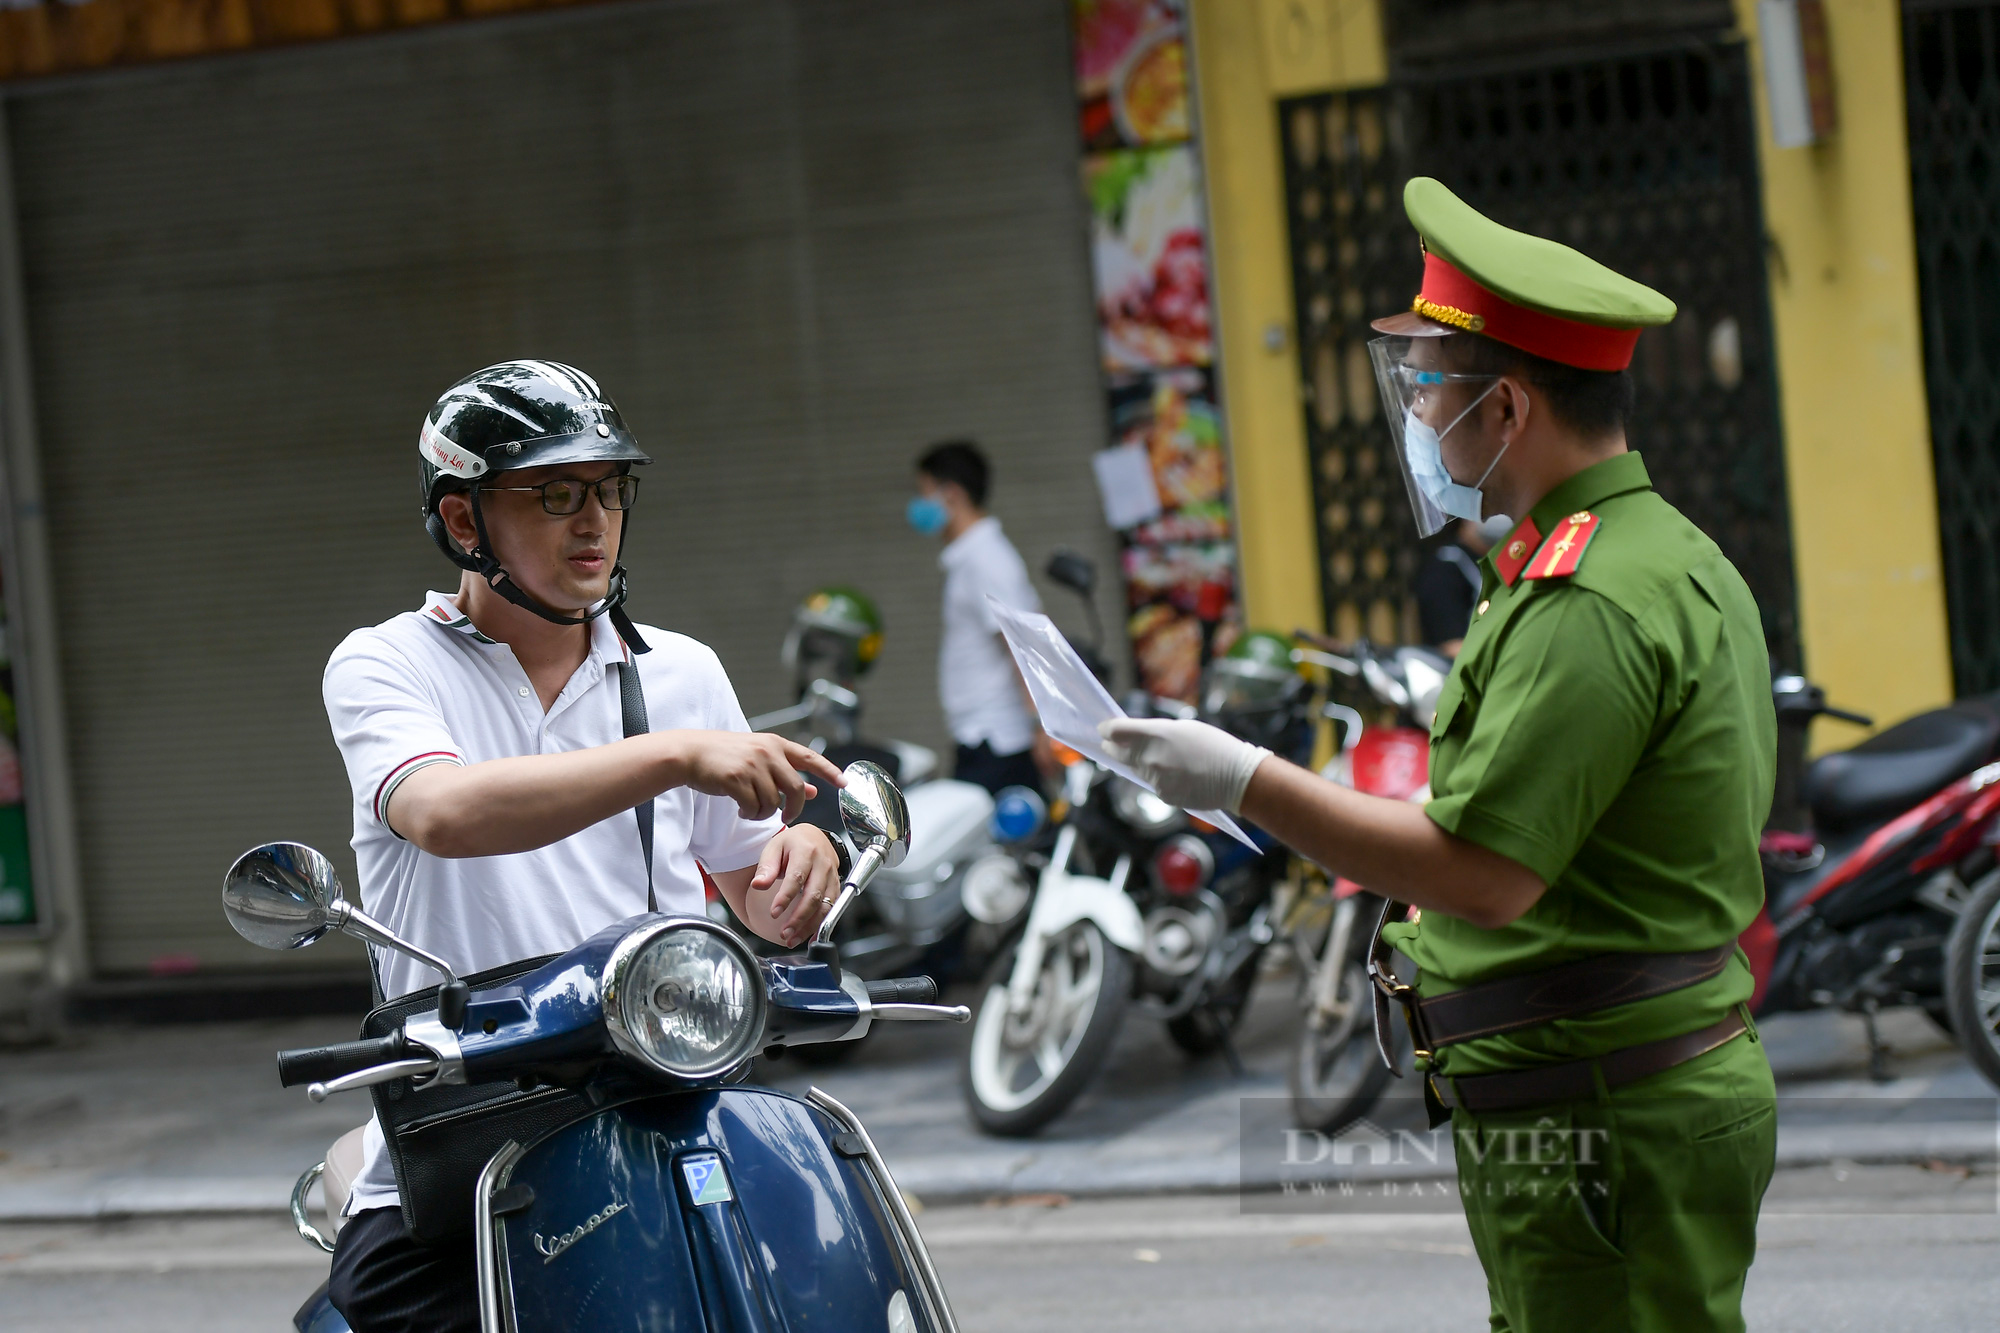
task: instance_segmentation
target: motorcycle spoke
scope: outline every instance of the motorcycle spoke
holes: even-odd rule
[[[1101,973],[1095,968],[1081,976],[1072,978],[1060,993],[1058,1012],[1066,1018],[1072,1018],[1081,1010],[1085,1009],[1095,1000],[1101,985]]]
[[[1064,1043],[1060,1041],[1054,1032],[1044,1033],[1042,1041],[1035,1052],[1039,1075],[1049,1077],[1060,1071],[1067,1061]]]
[[[1000,1086],[1010,1091],[1015,1091],[1019,1082],[1018,1076],[1026,1059],[1026,1051],[1009,1048],[1002,1051],[996,1064],[996,1076]]]

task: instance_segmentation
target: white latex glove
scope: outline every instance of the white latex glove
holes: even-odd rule
[[[1100,723],[1099,730],[1112,757],[1129,766],[1168,803],[1189,810],[1223,810],[1235,815],[1253,774],[1270,751],[1241,740],[1216,727],[1197,721],[1113,719]]]

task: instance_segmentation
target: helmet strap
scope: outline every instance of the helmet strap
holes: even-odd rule
[[[434,539],[454,563],[483,579],[493,590],[509,602],[554,624],[580,626],[608,613],[614,630],[635,655],[651,651],[648,645],[621,607],[627,596],[627,573],[621,559],[625,535],[622,523],[620,541],[606,597],[584,613],[566,613],[550,608],[521,589],[493,555],[480,501],[480,487],[476,484],[469,488],[469,498],[478,542],[469,554],[453,545],[440,514],[434,514],[426,524]]]

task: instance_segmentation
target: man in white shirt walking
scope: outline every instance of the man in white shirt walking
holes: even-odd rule
[[[469,974],[571,947],[612,922],[650,910],[701,913],[706,873],[742,921],[771,941],[797,945],[811,936],[838,889],[838,856],[828,837],[809,825],[786,828],[819,782],[840,783],[839,770],[808,748],[750,731],[716,654],[691,638],[633,624],[622,611],[626,578],[618,559],[638,483],[631,467],[649,462],[593,379],[560,363],[518,360],[487,368],[451,387],[426,417],[419,441],[426,529],[463,572],[457,594],[430,593],[421,608],[350,635],[333,654],[324,679],[325,706],[351,783],[361,898],[368,913]],[[372,1122],[330,1273],[331,1300],[357,1333],[478,1330],[473,1242],[421,1244],[404,1231],[398,1187],[379,1125]],[[429,969],[396,954],[373,958],[382,993],[391,998],[439,981]],[[626,734],[620,683],[636,670],[648,713],[644,734]],[[652,804],[650,863],[632,811]]]
[[[1042,774],[1054,767],[1051,752],[987,600],[989,594],[1013,610],[1038,611],[1042,608],[1022,558],[985,507],[991,471],[984,454],[969,440],[951,440],[932,445],[917,461],[917,494],[908,505],[908,521],[918,531],[946,542],[938,561],[945,574],[939,668],[940,699],[957,748],[954,776],[996,792],[1009,785],[1039,787]]]

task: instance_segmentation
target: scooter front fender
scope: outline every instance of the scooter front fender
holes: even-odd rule
[[[628,1100],[554,1131],[524,1149],[503,1149],[482,1178],[478,1206],[486,1333],[555,1333],[559,1330],[628,1333],[841,1333],[872,1328],[907,1333],[956,1333],[952,1316],[920,1238],[865,1132],[829,1098],[823,1106],[766,1089],[742,1087]]]
[[[1076,922],[1088,920],[1097,926],[1113,945],[1135,955],[1143,944],[1144,926],[1136,905],[1124,892],[1105,879],[1073,875],[1052,865],[1040,877],[1009,983],[1009,1006],[1017,1011],[1025,1009],[1031,1001],[1047,945]]]

